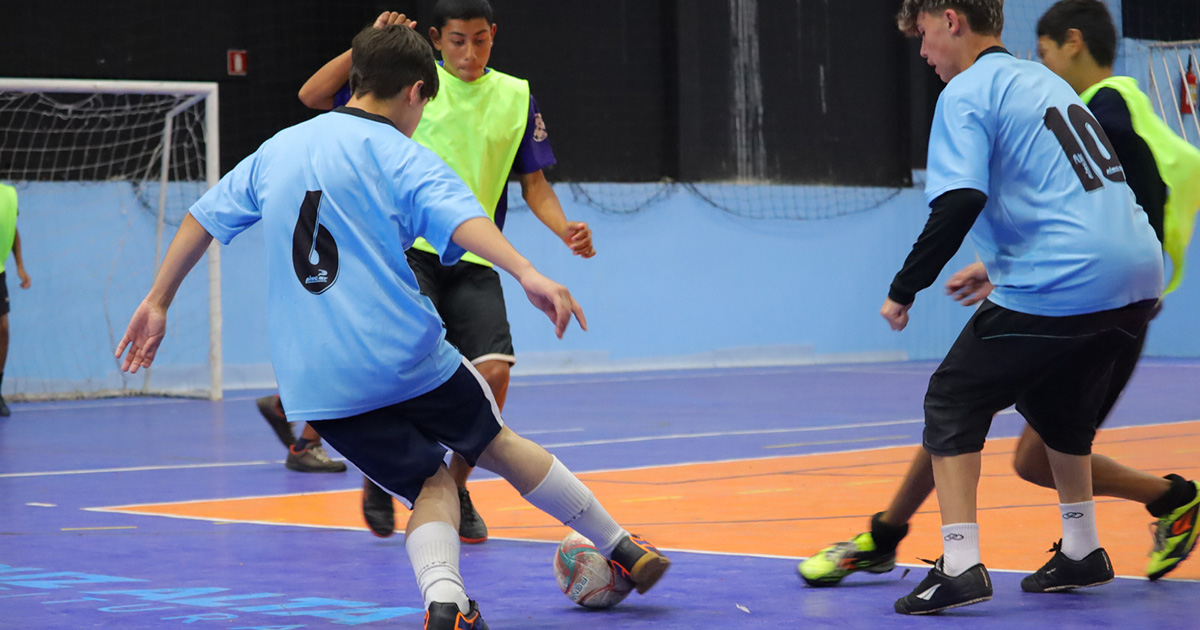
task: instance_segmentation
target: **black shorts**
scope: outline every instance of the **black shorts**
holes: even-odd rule
[[[1069,317],[1047,317],[1018,313],[987,301],[977,310],[931,378],[925,401],[924,447],[933,455],[950,456],[981,451],[994,414],[1013,404],[1051,449],[1073,455],[1089,455],[1096,429],[1115,400],[1136,363],[1136,347],[1157,310],[1157,301],[1150,300],[1113,310]],[[1125,375],[1117,375],[1117,360],[1129,361],[1131,351],[1134,355]]]
[[[6,315],[10,312],[9,295],[6,280],[6,271],[0,273],[0,299],[0,317]]]
[[[452,266],[442,265],[437,255],[415,249],[409,249],[406,254],[422,293],[429,297],[445,325],[447,341],[475,365],[490,360],[500,360],[514,365],[515,356],[499,274],[494,269],[470,262],[461,261]]]
[[[448,448],[463,456],[471,467],[501,430],[502,421],[490,388],[477,371],[465,361],[449,380],[428,393],[400,403],[347,418],[310,422],[324,440],[344,456],[376,484],[402,499],[411,507],[426,481],[442,465]]]

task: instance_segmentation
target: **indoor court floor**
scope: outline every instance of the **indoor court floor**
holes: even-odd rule
[[[885,507],[921,438],[921,402],[933,362],[910,362],[517,378],[511,385],[505,417],[511,428],[545,445],[589,485],[619,522],[669,551],[674,566],[657,588],[607,611],[587,611],[572,604],[556,589],[551,564],[555,544],[568,530],[529,506],[506,484],[480,471],[470,489],[493,537],[484,545],[463,547],[462,570],[468,589],[493,629],[873,628],[1141,628],[1193,630],[1199,627],[1200,553],[1156,584],[1143,579],[1152,519],[1141,505],[1098,498],[1100,536],[1120,577],[1112,584],[1076,593],[1025,595],[1018,580],[1048,560],[1050,545],[1061,536],[1055,493],[1018,480],[1009,459],[1023,421],[1011,410],[997,416],[985,454],[979,511],[983,557],[996,585],[994,600],[932,617],[903,617],[892,612],[893,601],[913,589],[940,550],[936,501],[926,503],[899,552],[900,567],[888,574],[851,576],[839,588],[806,588],[794,569],[800,558],[864,530],[871,514]],[[400,535],[375,539],[361,521],[359,474],[300,474],[282,467],[283,450],[253,404],[262,391],[228,391],[223,402],[139,398],[12,405],[13,416],[0,421],[0,629],[122,629],[313,630],[339,628],[421,628],[423,610]],[[1200,361],[1145,360],[1097,442],[1096,450],[1149,473],[1200,477]],[[407,513],[398,505],[398,530]]]

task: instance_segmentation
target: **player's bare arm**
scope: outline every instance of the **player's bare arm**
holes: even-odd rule
[[[12,249],[12,254],[16,263],[16,267],[20,282],[21,289],[29,289],[31,285],[31,281],[30,277],[26,271],[23,261],[21,243],[19,231],[14,227],[14,237]]]
[[[571,250],[573,254],[587,258],[594,256],[595,252],[592,241],[592,233],[587,223],[568,221],[557,196],[541,169],[530,173],[517,175],[521,185],[523,198],[538,219],[559,237]]]
[[[507,272],[519,281],[531,303],[542,311],[554,322],[557,337],[562,338],[573,314],[583,330],[587,330],[586,319],[582,309],[572,296],[567,288],[548,279],[535,269],[531,263],[516,251],[490,219],[479,217],[463,222],[452,235],[453,242],[486,259]]]
[[[351,65],[351,51],[347,50],[328,62],[309,78],[301,88],[297,96],[304,105],[312,109],[329,110],[333,108],[335,95],[348,82]],[[395,24],[403,24],[415,29],[416,22],[408,19],[405,14],[395,12],[385,11],[375,20],[374,28],[383,28]]]
[[[150,291],[135,311],[115,353],[115,357],[120,359],[128,346],[129,351],[122,362],[121,370],[136,374],[139,367],[148,368],[152,363],[158,347],[164,338],[166,330],[166,313],[182,281],[203,255],[213,238],[189,213],[184,219],[168,250]]]

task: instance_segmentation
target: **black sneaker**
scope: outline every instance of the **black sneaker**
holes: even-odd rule
[[[11,416],[11,412],[5,401],[1,395],[0,398],[0,417],[7,417]]]
[[[389,537],[393,534],[395,529],[393,497],[369,479],[364,477],[362,502],[363,516],[370,529],[375,536],[383,538]]]
[[[425,617],[425,630],[489,630],[488,626],[481,616],[476,602],[472,600],[470,604],[470,609],[467,614],[462,613],[457,604],[451,603],[431,603]]]
[[[473,505],[469,492],[466,488],[459,488],[458,492],[460,504],[460,520],[459,535],[461,543],[470,544],[479,544],[485,542],[488,538],[487,526]]]
[[[614,550],[610,559],[613,565],[620,570],[633,582],[639,594],[643,594],[656,584],[670,566],[670,560],[660,552],[650,543],[635,535],[629,535],[622,539]]]
[[[1051,551],[1055,553],[1050,560],[1036,572],[1024,578],[1021,583],[1022,590],[1031,593],[1039,593],[1054,592],[1086,587],[1098,586],[1112,582],[1115,576],[1108,554],[1103,548],[1098,548],[1079,561],[1072,560],[1061,552],[1061,540],[1052,545]]]
[[[943,572],[943,558],[939,558],[934,564],[926,578],[908,595],[899,599],[895,603],[894,608],[897,613],[912,615],[929,614],[952,608],[964,606],[990,600],[993,595],[993,589],[988,572],[982,564],[977,564],[958,576],[950,577]]]
[[[256,399],[256,404],[260,413],[272,428],[283,445],[289,448],[295,444],[296,440],[291,426],[282,410],[279,395],[272,395]]]

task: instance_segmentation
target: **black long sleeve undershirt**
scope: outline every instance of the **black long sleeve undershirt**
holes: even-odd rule
[[[902,268],[895,277],[890,287],[889,298],[898,304],[907,305],[913,302],[917,293],[931,285],[957,251],[987,202],[987,195],[976,189],[958,189],[944,193],[931,203],[931,212],[923,231],[913,247]]]

